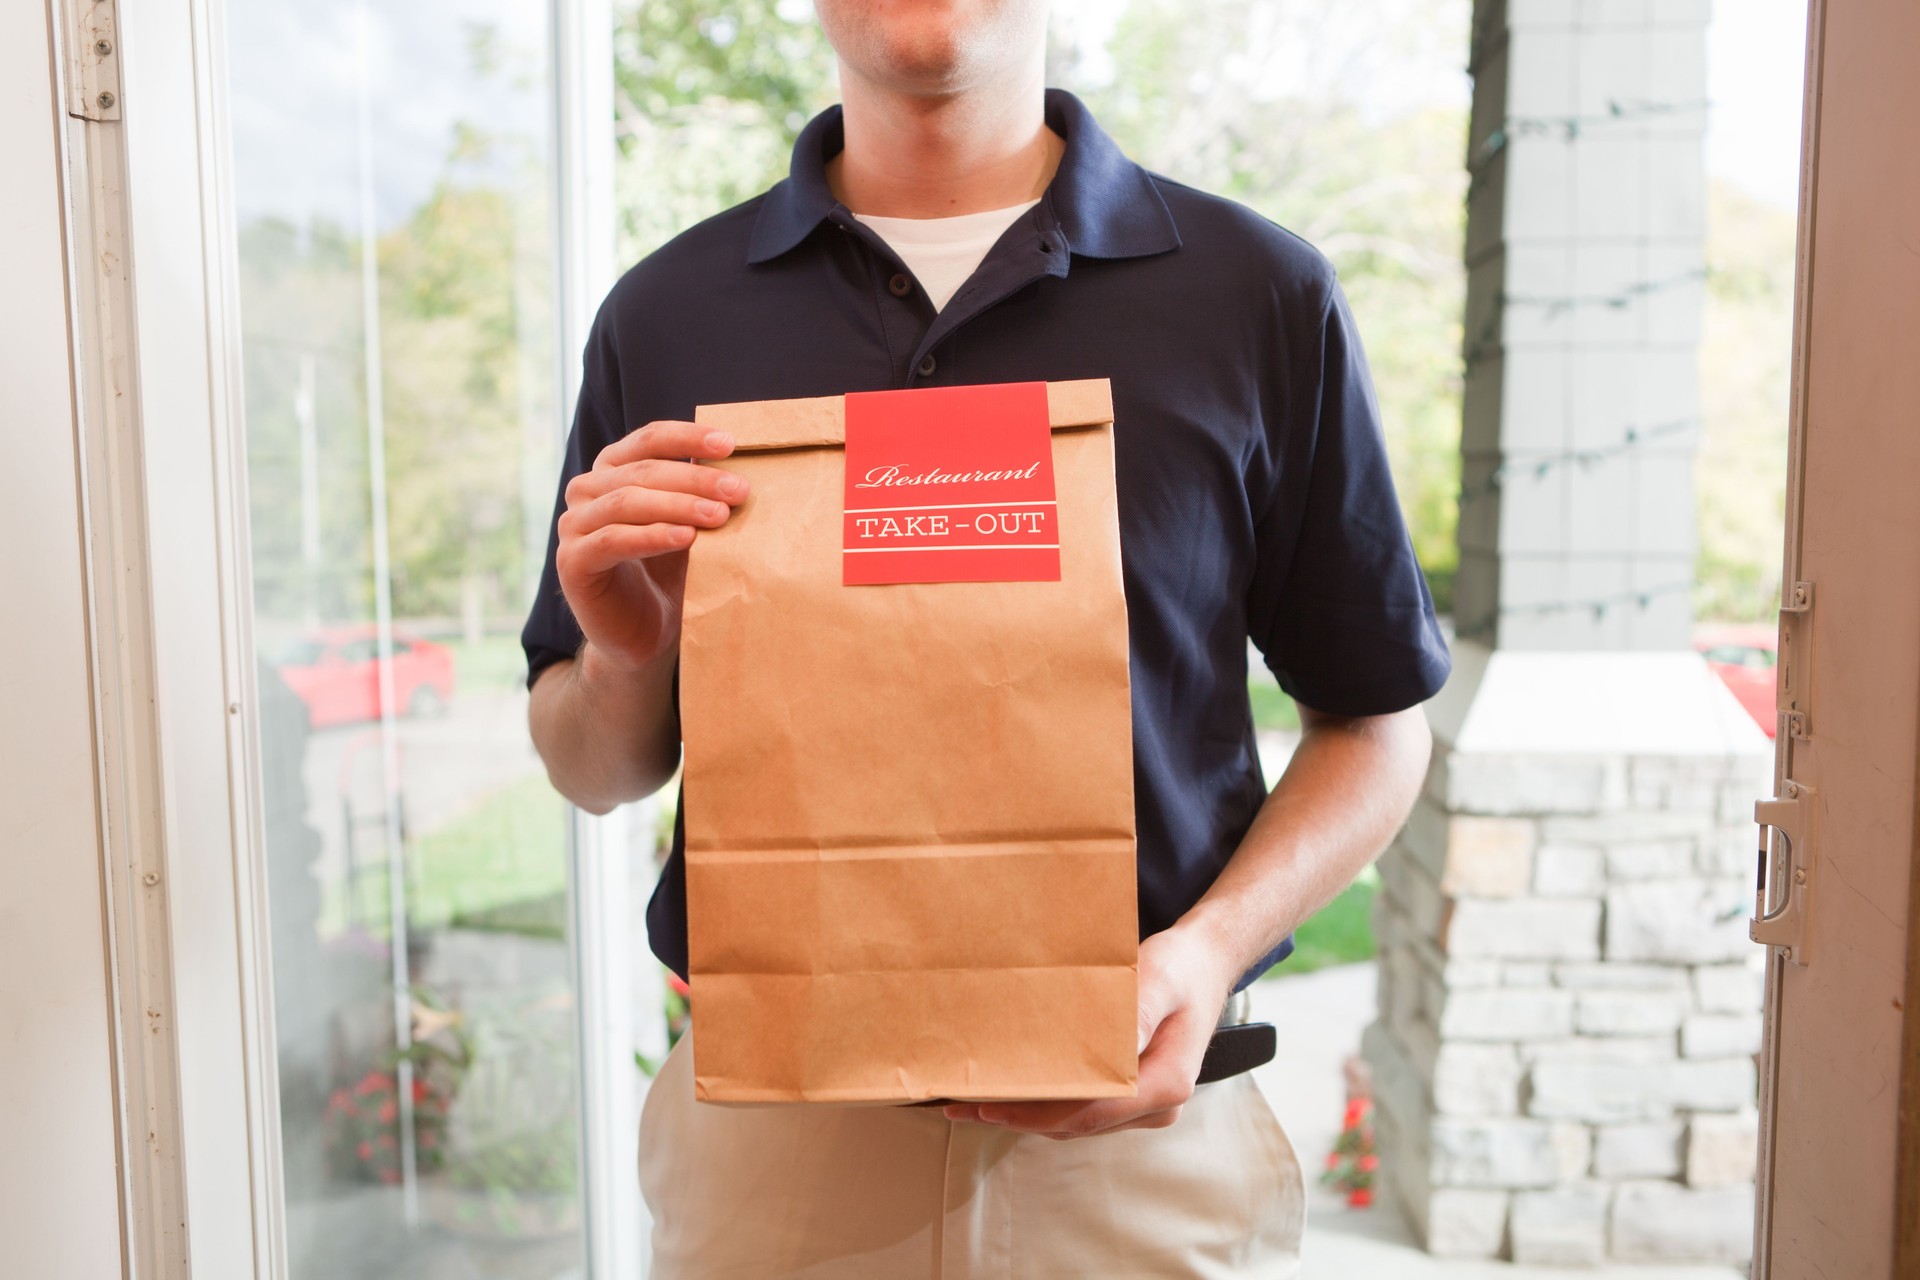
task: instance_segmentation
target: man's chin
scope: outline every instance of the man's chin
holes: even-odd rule
[[[886,82],[901,90],[918,94],[937,95],[952,92],[964,87],[968,79],[968,59],[962,42],[948,29],[935,28],[888,32],[878,52],[879,70]]]

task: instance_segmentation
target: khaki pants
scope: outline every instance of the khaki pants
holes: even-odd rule
[[[1061,1141],[945,1119],[938,1107],[837,1106],[729,1107],[694,1101],[690,1034],[671,1051],[645,1101],[640,1134],[640,1185],[654,1219],[652,1280],[799,1277],[821,1280],[1056,1280],[1068,1277],[1229,1277],[1274,1280],[1296,1276],[1305,1209],[1302,1167],[1251,1074],[1200,1086],[1174,1126]]]

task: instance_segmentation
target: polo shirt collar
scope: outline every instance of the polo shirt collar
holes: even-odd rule
[[[1180,246],[1175,223],[1149,173],[1122,153],[1077,97],[1064,89],[1045,90],[1045,120],[1066,142],[1059,166],[1040,203],[1074,255],[1099,258],[1128,258],[1160,253]],[[777,258],[799,245],[821,222],[845,210],[830,192],[825,173],[825,163],[845,146],[842,109],[837,103],[811,119],[795,141],[789,177],[772,187],[762,201],[749,243],[748,263],[757,264]]]

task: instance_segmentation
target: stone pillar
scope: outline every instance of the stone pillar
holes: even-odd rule
[[[1374,1071],[1384,1200],[1407,1214],[1432,1253],[1544,1263],[1745,1259],[1750,1250],[1760,970],[1744,924],[1752,906],[1753,801],[1768,793],[1771,746],[1688,645],[1695,505],[1690,467],[1698,413],[1696,350],[1703,271],[1705,0],[1476,0],[1464,416],[1455,678],[1429,708],[1437,746],[1424,797],[1379,866],[1380,1013],[1362,1048]]]

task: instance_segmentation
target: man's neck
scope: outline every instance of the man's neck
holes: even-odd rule
[[[983,83],[948,95],[916,96],[870,82],[842,69],[844,149],[827,164],[827,179],[835,197],[856,212],[884,217],[935,218],[1003,208],[1039,198],[1053,175],[1066,143],[1044,124],[1044,70],[1037,65],[1010,82]]]

